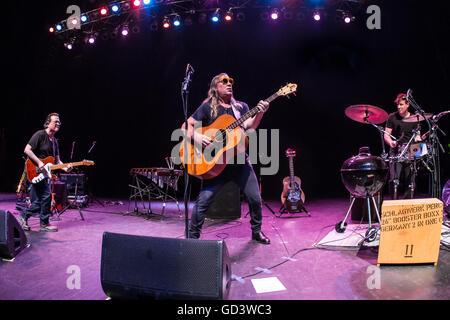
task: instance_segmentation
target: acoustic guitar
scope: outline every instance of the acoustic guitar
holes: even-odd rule
[[[286,156],[289,161],[289,167],[290,175],[283,179],[283,190],[281,196],[281,201],[286,210],[290,213],[299,212],[305,202],[305,195],[301,187],[301,182],[300,178],[294,175],[293,159],[296,155],[296,151],[292,149],[286,149]]]
[[[182,164],[186,167],[188,174],[201,179],[210,179],[218,176],[236,155],[245,152],[247,145],[247,141],[244,130],[241,128],[241,124],[258,113],[258,108],[254,107],[237,120],[233,116],[226,114],[219,116],[210,126],[195,128],[195,133],[205,135],[211,138],[212,143],[205,148],[200,145],[191,143],[190,139],[184,139],[181,144],[180,155]],[[270,102],[281,96],[287,96],[295,92],[297,88],[297,84],[287,84],[271,96],[264,101]]]
[[[78,162],[69,163],[61,164],[54,164],[54,157],[50,156],[44,159],[40,159],[44,164],[44,169],[40,170],[30,159],[27,159],[26,164],[26,170],[27,178],[29,182],[35,184],[41,181],[46,178],[53,179],[57,177],[50,172],[53,170],[67,168],[71,164],[73,167],[78,166],[87,166],[94,165],[94,162],[89,160],[85,160]]]

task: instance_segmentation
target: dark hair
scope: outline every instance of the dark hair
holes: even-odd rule
[[[402,100],[408,103],[409,103],[407,99],[407,94],[401,93],[397,95],[397,97],[394,102],[395,102],[396,105],[398,105]]]
[[[54,116],[58,116],[59,118],[59,114],[57,113],[50,113],[46,118],[44,125],[44,128],[47,128],[51,121],[51,117]]]

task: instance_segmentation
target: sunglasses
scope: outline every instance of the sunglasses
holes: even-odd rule
[[[225,77],[221,77],[219,80],[219,82],[221,82],[226,85],[226,84],[230,83],[232,86],[234,82],[234,79],[233,78]]]

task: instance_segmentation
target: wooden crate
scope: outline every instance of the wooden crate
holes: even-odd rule
[[[437,265],[440,243],[443,214],[443,203],[439,199],[433,198],[416,199],[384,201],[382,206],[380,238],[378,260],[378,266],[382,264],[402,264],[433,263]]]

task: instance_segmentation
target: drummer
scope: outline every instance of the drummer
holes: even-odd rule
[[[407,99],[407,95],[403,93],[397,95],[396,101],[394,101],[397,107],[397,112],[391,113],[386,122],[386,126],[385,131],[389,134],[397,138],[397,141],[393,140],[389,135],[384,135],[384,140],[390,147],[390,156],[396,156],[401,153],[402,147],[406,145],[414,134],[414,130],[420,130],[419,122],[405,122],[404,119],[412,116],[408,109],[410,105]],[[403,161],[399,159],[401,161],[390,161],[390,168],[389,191],[392,199],[398,199],[402,191],[404,199],[412,199],[414,192],[410,189],[414,184],[411,168],[411,164],[407,161]],[[419,141],[421,140],[419,131],[414,140]]]

